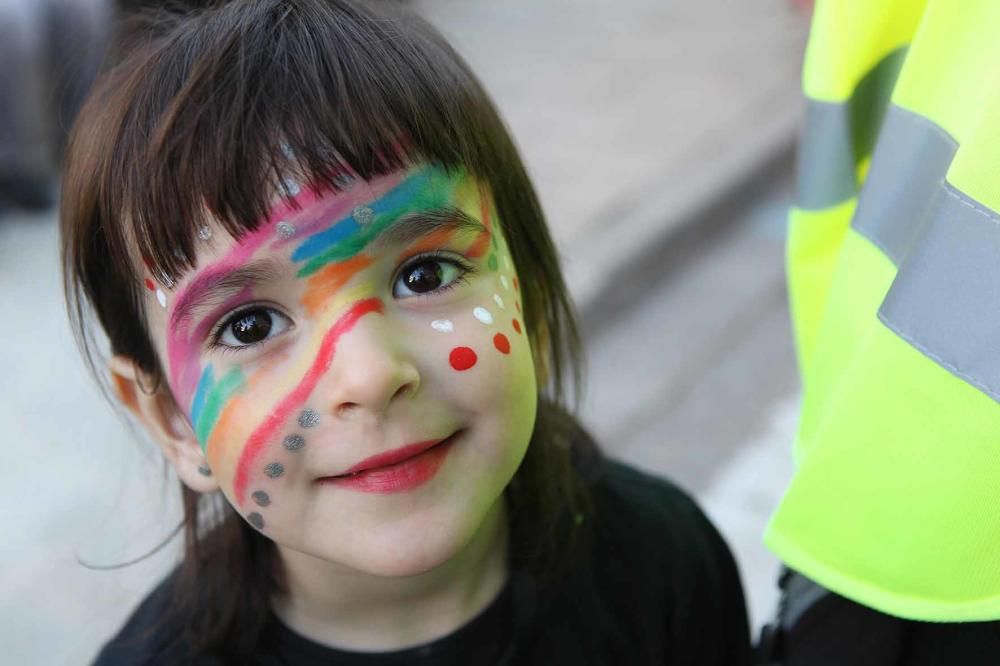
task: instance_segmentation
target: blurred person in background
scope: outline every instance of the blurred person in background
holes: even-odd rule
[[[90,87],[103,56],[103,46],[108,28],[110,7],[107,0],[0,0],[0,210],[37,210],[49,208],[54,201],[57,166],[70,126]]]
[[[817,3],[803,74],[808,111],[800,155],[796,204],[791,213],[788,258],[790,293],[804,396],[796,449],[797,472],[767,530],[766,541],[786,564],[779,622],[763,635],[764,663],[794,666],[982,666],[1000,664],[1000,328],[1000,3],[993,0],[826,0]]]

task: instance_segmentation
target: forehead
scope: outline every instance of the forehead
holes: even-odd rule
[[[448,172],[432,166],[418,166],[369,180],[348,182],[340,192],[321,192],[306,186],[290,185],[294,198],[276,202],[267,217],[255,229],[237,238],[230,237],[218,223],[209,223],[198,230],[199,244],[195,269],[181,279],[175,292],[176,298],[171,308],[171,323],[177,324],[203,301],[206,293],[284,277],[307,278],[342,264],[377,256],[386,248],[395,248],[433,234],[451,234],[463,231],[489,234],[490,221],[488,197],[476,181],[463,173]]]
[[[476,180],[461,171],[449,171],[433,166],[419,165],[365,181],[344,178],[341,191],[318,191],[307,185],[289,183],[290,198],[276,199],[269,213],[254,229],[233,239],[217,221],[210,220],[196,231],[198,239],[194,268],[177,283],[183,285],[202,273],[241,264],[268,250],[290,253],[291,260],[307,271],[321,261],[331,261],[359,251],[378,252],[407,231],[417,233],[428,226],[426,218],[414,217],[412,213],[423,211],[446,213],[450,210],[462,211],[473,220],[482,221],[485,193]]]

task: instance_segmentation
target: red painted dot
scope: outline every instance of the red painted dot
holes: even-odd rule
[[[498,333],[494,336],[493,341],[495,346],[501,353],[505,354],[509,354],[510,350],[510,344],[509,340],[503,333]]]
[[[146,278],[145,281],[145,286],[151,291],[155,290],[155,286],[153,282],[148,278]]]
[[[474,366],[477,361],[477,356],[471,348],[465,347],[456,347],[451,352],[449,358],[450,363],[453,368],[458,371],[464,371]]]
[[[518,278],[515,276],[513,279],[513,285],[515,290],[519,289],[519,285]]]
[[[519,321],[517,319],[513,319],[512,321],[512,325],[515,331],[519,334],[522,332],[521,326]]]
[[[518,312],[520,313],[521,311],[521,306],[519,302],[517,301],[515,301],[515,306]]]

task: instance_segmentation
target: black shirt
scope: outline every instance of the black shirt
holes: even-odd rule
[[[742,666],[750,663],[750,641],[744,599],[736,566],[724,541],[689,496],[670,483],[618,463],[605,462],[593,487],[595,520],[593,537],[556,581],[544,584],[529,575],[514,570],[500,596],[481,614],[451,634],[422,646],[394,652],[372,653],[349,652],[322,646],[294,633],[273,615],[261,639],[260,665],[417,666],[485,665],[598,665],[625,666],[652,664]],[[168,597],[167,579],[143,601],[116,638],[107,644],[96,660],[98,666],[126,664],[222,664],[221,660],[190,658],[175,647],[165,652],[163,648],[178,633],[160,625]]]

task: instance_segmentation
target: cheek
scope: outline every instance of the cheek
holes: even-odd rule
[[[461,311],[453,312],[450,318],[433,320],[421,337],[425,339],[429,336],[429,343],[421,347],[422,365],[448,387],[448,394],[471,410],[482,413],[492,412],[507,418],[534,410],[536,384],[530,346],[520,319],[511,303],[516,300],[512,294],[506,299],[498,292],[491,290],[481,294]]]

